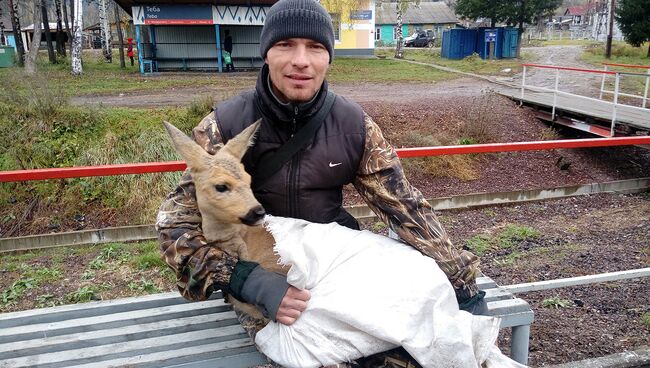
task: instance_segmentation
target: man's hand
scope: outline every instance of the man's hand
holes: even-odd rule
[[[307,302],[311,296],[309,290],[303,290],[290,286],[287,291],[281,302],[276,315],[276,321],[286,325],[292,325],[300,316],[307,306]]]

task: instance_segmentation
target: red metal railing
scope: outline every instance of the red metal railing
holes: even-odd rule
[[[561,148],[580,148],[630,145],[650,145],[650,136],[642,137],[627,137],[565,140],[522,142],[484,144],[397,149],[398,157],[405,158],[446,155],[521,151],[560,149]],[[12,182],[70,178],[135,174],[181,171],[187,167],[183,161],[172,161],[170,162],[163,162],[77,167],[25,170],[0,172],[0,182]]]
[[[602,63],[603,65],[620,67],[631,68],[650,69],[650,65],[639,65],[629,64],[609,63]]]
[[[594,69],[589,69],[570,67],[564,67],[547,65],[537,64],[525,63],[521,66],[527,67],[531,67],[547,69],[559,70],[574,71],[591,73],[602,74],[607,74],[614,75],[617,73],[613,71],[598,70]]]

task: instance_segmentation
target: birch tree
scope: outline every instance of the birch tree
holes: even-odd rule
[[[26,56],[25,61],[25,73],[29,75],[35,74],[37,67],[36,63],[39,49],[41,36],[42,18],[42,13],[41,9],[42,5],[42,0],[34,0],[34,9],[33,16],[34,24],[33,35],[29,50]]]
[[[74,0],[73,19],[73,34],[71,58],[72,74],[75,75],[80,75],[83,73],[82,58],[82,30],[83,24],[82,9],[82,0]]]
[[[99,0],[99,15],[101,34],[102,47],[103,51],[103,55],[107,63],[112,63],[112,55],[111,34],[107,14],[106,0]]]
[[[56,50],[58,55],[64,57],[66,56],[65,43],[65,36],[63,32],[62,18],[61,5],[61,0],[55,0],[55,4],[56,24],[57,24],[56,29]]]
[[[397,21],[395,32],[396,32],[396,48],[394,57],[399,59],[403,58],[403,33],[402,29],[403,25],[403,17],[406,13],[411,4],[418,6],[420,2],[420,0],[413,1],[409,0],[399,0],[396,4],[397,17],[396,21]]]
[[[25,57],[25,51],[21,35],[22,34],[21,29],[20,21],[18,13],[17,1],[9,0],[9,4],[10,10],[11,15],[12,27],[14,31],[16,47],[17,51],[17,59],[19,66],[23,66]]]

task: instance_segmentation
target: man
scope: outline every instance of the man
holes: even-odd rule
[[[226,68],[225,69],[226,72],[230,71],[235,72],[234,65],[232,58],[232,54],[233,46],[232,37],[229,30],[225,30],[224,35],[224,42],[223,46],[224,50],[228,53],[229,59],[230,60],[225,63]]]
[[[344,226],[359,229],[356,220],[342,208],[342,187],[351,182],[371,208],[406,242],[426,255],[434,258],[449,278],[456,291],[458,302],[466,309],[476,309],[482,299],[475,282],[479,261],[473,254],[455,248],[421,193],[410,185],[404,175],[401,164],[392,146],[385,141],[379,128],[358,105],[329,92],[325,77],[333,56],[334,35],[330,17],[326,10],[314,0],[281,0],[270,8],[261,34],[260,51],[265,63],[259,75],[256,88],[221,104],[193,130],[194,139],[211,154],[220,143],[229,140],[259,118],[263,119],[254,145],[242,160],[251,177],[253,192],[269,214],[299,218],[319,223],[336,222]],[[310,291],[297,289],[287,284],[285,276],[266,271],[253,262],[241,261],[206,243],[200,228],[201,220],[196,204],[195,191],[191,176],[186,172],[177,188],[162,205],[158,216],[157,225],[163,258],[177,274],[178,288],[184,297],[191,300],[204,300],[213,290],[221,289],[257,306],[269,318],[288,325],[292,324],[306,308]],[[320,117],[322,121],[304,145],[272,173],[265,172],[278,151],[297,144],[293,136],[309,130]],[[252,336],[263,327],[263,321],[256,321],[242,315],[239,319]]]

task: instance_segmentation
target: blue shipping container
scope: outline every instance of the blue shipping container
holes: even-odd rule
[[[458,28],[444,31],[443,35],[441,51],[441,57],[451,59],[462,59],[473,54],[476,48],[477,29],[462,29]]]

